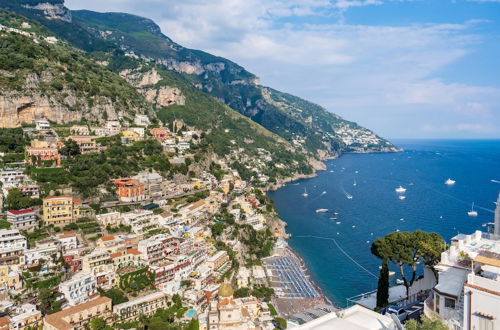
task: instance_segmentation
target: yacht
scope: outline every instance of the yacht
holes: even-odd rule
[[[334,212],[333,215],[335,216],[339,216],[339,213],[338,212]]]
[[[451,185],[455,184],[456,181],[449,178],[445,181],[446,186],[447,185]]]
[[[308,197],[308,194],[306,188],[304,188],[304,193],[302,193],[303,198],[304,197]]]
[[[346,198],[349,199],[353,199],[353,196],[349,194],[346,194]]]
[[[324,213],[328,212],[328,209],[322,208],[321,209],[317,209],[316,212],[317,213]]]
[[[402,193],[406,192],[406,188],[405,188],[401,186],[400,186],[394,190],[398,193]]]
[[[467,212],[468,215],[474,217],[476,217],[478,214],[478,212],[474,210],[474,201],[472,204],[471,210]]]
[[[406,196],[402,195],[401,195],[397,197],[401,200],[405,200],[406,198]]]

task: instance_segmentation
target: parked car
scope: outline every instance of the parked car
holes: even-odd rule
[[[391,306],[387,308],[387,313],[389,314],[393,314],[398,317],[398,319],[402,322],[404,322],[406,319],[408,315],[408,313],[405,309],[404,307],[392,306]]]

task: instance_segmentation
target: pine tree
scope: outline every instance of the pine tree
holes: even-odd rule
[[[383,259],[378,281],[377,296],[377,307],[382,308],[388,305],[389,293],[389,274],[388,263],[387,259]]]

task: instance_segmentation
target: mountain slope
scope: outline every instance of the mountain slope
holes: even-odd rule
[[[179,119],[204,131],[204,140],[207,146],[221,158],[225,158],[237,168],[255,178],[259,174],[267,176],[270,182],[297,174],[310,174],[312,170],[307,156],[298,151],[289,143],[205,93],[195,88],[180,75],[142,60],[124,56],[120,51],[90,54],[72,47],[65,42],[54,38],[49,30],[38,23],[16,14],[0,10],[0,127],[17,127],[25,123],[31,124],[34,119],[44,118],[59,123],[81,122],[102,124],[106,119],[119,119],[126,125],[131,122],[136,113],[146,113],[155,121],[158,117],[167,124]],[[264,155],[268,161],[264,163],[257,159]]]
[[[44,0],[45,7],[36,6],[37,0],[0,0],[0,6],[8,2],[11,9],[17,6],[16,10],[37,20],[76,46],[89,51],[115,52],[119,49],[125,52],[127,56],[137,56],[167,69],[178,73],[193,86],[204,91],[295,145],[317,156],[333,155],[340,151],[380,151],[395,150],[392,144],[368,130],[334,115],[329,115],[326,110],[305,100],[261,86],[257,77],[232,61],[197,50],[188,49],[177,44],[161,33],[160,29],[152,20],[134,15],[119,13],[98,13],[90,11],[68,11],[62,4],[63,0]],[[47,10],[46,5],[53,6],[52,10]],[[287,95],[286,102],[283,102],[283,95]],[[83,38],[74,38],[80,34]],[[343,133],[336,132],[340,128]],[[31,3],[27,8],[26,2]],[[58,12],[59,16],[52,14]]]

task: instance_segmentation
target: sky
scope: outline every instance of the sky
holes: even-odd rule
[[[500,138],[500,0],[209,0],[66,0],[66,6],[72,9],[85,9],[106,12],[125,12],[151,18],[161,27],[163,33],[183,46],[201,50],[233,60],[261,78],[262,84],[312,101],[387,138]]]

